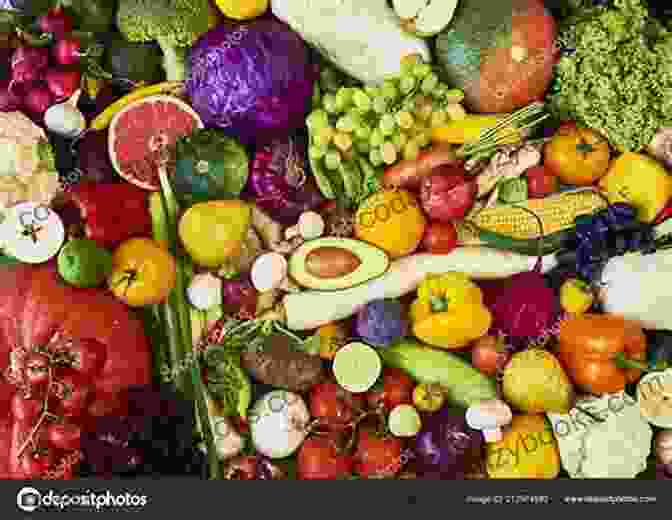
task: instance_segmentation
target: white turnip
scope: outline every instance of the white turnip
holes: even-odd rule
[[[253,443],[257,452],[272,459],[278,459],[290,456],[298,449],[308,434],[308,428],[310,420],[310,413],[304,400],[300,395],[282,390],[275,390],[266,394],[256,402],[248,416]]]

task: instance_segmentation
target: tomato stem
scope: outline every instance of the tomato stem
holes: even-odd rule
[[[632,359],[626,358],[624,352],[619,352],[614,358],[614,362],[619,368],[626,369],[635,369],[640,370],[644,372],[651,372],[655,371],[650,368],[647,364]]]

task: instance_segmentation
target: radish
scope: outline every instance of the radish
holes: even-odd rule
[[[49,89],[58,102],[70,97],[80,88],[81,78],[81,71],[74,69],[59,68],[48,69],[45,78]]]
[[[12,81],[16,83],[25,83],[41,79],[41,73],[47,67],[49,58],[49,52],[47,48],[25,47],[18,47],[13,53],[11,61]]]
[[[46,15],[40,16],[37,21],[38,28],[43,32],[53,34],[56,38],[60,38],[73,30],[74,23],[72,17],[66,14],[61,6],[50,8]]]
[[[45,86],[41,84],[39,84],[30,87],[27,91],[24,103],[29,112],[30,112],[34,115],[42,115],[54,102],[53,96],[50,90]]]
[[[78,64],[82,55],[81,52],[81,43],[79,39],[70,36],[59,40],[53,48],[54,57],[56,62],[61,65],[71,65]]]
[[[24,100],[22,96],[11,82],[7,80],[0,82],[0,112],[10,112],[20,110]]]

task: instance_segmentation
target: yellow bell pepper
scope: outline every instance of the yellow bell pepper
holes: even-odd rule
[[[459,144],[473,143],[478,141],[483,133],[496,125],[508,115],[487,115],[469,114],[461,119],[453,119],[444,125],[432,129],[432,140],[436,143]],[[500,144],[515,144],[520,142],[522,136],[520,131],[511,126],[508,126],[497,130],[497,136],[507,136]]]
[[[630,204],[638,210],[638,217],[641,221],[649,223],[653,222],[660,211],[665,207],[672,197],[672,176],[668,173],[663,165],[655,159],[643,154],[631,152],[625,152],[613,161],[607,173],[599,182],[599,186],[606,194],[611,202],[624,202]]]
[[[413,333],[418,339],[430,345],[446,349],[458,349],[485,335],[492,325],[492,316],[488,308],[484,305],[482,293],[479,287],[463,273],[450,272],[439,275],[429,275],[419,286],[416,299],[412,304],[410,310]]]

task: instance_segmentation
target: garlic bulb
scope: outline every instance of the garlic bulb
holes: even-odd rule
[[[86,121],[83,115],[76,105],[82,90],[78,90],[71,98],[64,102],[54,105],[47,109],[44,115],[44,121],[47,128],[52,132],[66,138],[74,138],[79,136],[86,128]]]

